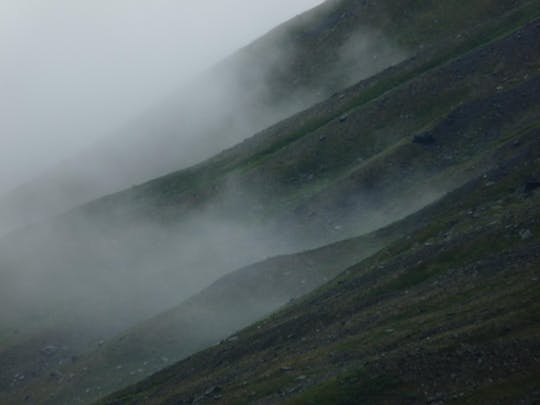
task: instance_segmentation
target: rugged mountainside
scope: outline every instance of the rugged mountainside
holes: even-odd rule
[[[391,402],[434,403],[534,403],[540,399],[540,353],[539,340],[540,221],[538,183],[530,181],[540,176],[540,129],[536,127],[513,136],[495,151],[496,163],[492,169],[406,220],[422,223],[415,231],[408,233],[376,254],[351,267],[330,283],[219,344],[160,372],[148,379],[107,399],[102,403],[202,403],[219,401],[225,403],[387,403]]]
[[[62,164],[0,199],[0,232],[37,222],[98,197],[193,164],[314,103],[419,51],[448,42],[465,39],[472,28],[492,18],[496,18],[528,1],[498,0],[464,2],[460,0],[419,2],[414,0],[401,1],[397,6],[395,0],[371,1],[331,0],[312,11],[293,19],[231,57],[201,77],[200,81],[178,91],[118,134],[98,144],[92,149]]]
[[[256,59],[271,53],[277,38],[292,39],[294,52],[287,51],[287,69],[276,69],[264,79],[280,84],[266,88],[259,101],[264,105],[298,90],[301,95],[318,83],[318,98],[342,88],[327,99],[272,126],[204,162],[85,205],[44,224],[21,229],[0,240],[0,314],[3,318],[0,333],[0,401],[86,402],[137,381],[162,367],[215,343],[295,299],[290,305],[249,329],[114,396],[105,402],[186,402],[212,400],[278,402],[288,399],[302,403],[348,401],[360,396],[387,401],[403,396],[420,402],[445,400],[460,395],[488,399],[509,384],[518,387],[507,395],[528,401],[538,397],[533,377],[538,370],[535,321],[538,218],[538,126],[540,122],[540,3],[536,1],[467,1],[467,18],[460,13],[461,1],[436,2],[350,1],[332,1],[282,27],[242,51]],[[385,52],[404,51],[411,57],[356,84],[342,64],[337,71],[328,68],[344,45],[359,44],[366,37]],[[328,245],[318,249],[262,261],[267,256]],[[296,299],[348,269],[345,273],[305,298]],[[475,381],[489,368],[491,381]],[[441,371],[434,371],[432,361],[443,363]],[[384,68],[378,64],[362,78]],[[361,51],[373,55],[369,45]]]
[[[394,237],[392,233],[388,235],[374,235],[352,239],[311,251],[269,259],[228,274],[178,306],[138,325],[105,342],[96,349],[62,365],[56,367],[54,378],[37,379],[14,396],[14,400],[21,401],[31,392],[32,399],[49,403],[68,402],[87,402],[98,399],[105,394],[135,382],[169,364],[216,343],[227,336],[294,299],[298,298],[331,279],[357,261],[375,251],[389,238]],[[50,362],[61,359],[66,355],[59,352],[48,355]]]
[[[361,79],[403,59],[406,52],[386,42],[383,35],[366,34],[365,45],[351,49],[347,45],[362,19],[360,15],[349,13],[345,16],[337,16],[337,7],[324,8],[293,20],[270,32],[258,41],[236,53],[204,74],[193,83],[181,87],[163,101],[113,136],[104,139],[88,150],[41,175],[0,198],[0,234],[21,226],[42,221],[48,217],[104,195],[193,164],[236,143],[258,131],[326,97],[350,83]],[[315,18],[319,25],[314,30],[311,23]],[[348,19],[349,25],[338,24],[344,18]],[[352,71],[343,75],[345,66]],[[333,71],[332,81],[328,76]]]
[[[291,403],[352,403],[361,398],[368,402],[407,399],[414,402],[461,401],[535,402],[540,396],[540,386],[535,382],[540,370],[537,317],[539,263],[538,250],[538,195],[539,157],[538,106],[528,111],[527,100],[534,100],[539,89],[529,73],[523,73],[525,84],[508,91],[499,83],[490,96],[461,104],[433,127],[416,135],[412,142],[425,146],[436,159],[448,159],[444,153],[464,154],[453,141],[452,148],[444,149],[445,136],[459,138],[464,135],[463,125],[474,133],[465,144],[478,160],[466,160],[471,171],[476,164],[490,162],[493,166],[469,182],[434,205],[408,219],[422,224],[416,232],[398,222],[403,238],[377,255],[353,267],[335,282],[218,346],[188,359],[113,397],[104,402],[185,403],[212,401],[273,403],[290,399]],[[454,61],[445,67],[457,74],[456,66],[471,67],[471,59],[493,63],[486,55],[512,55],[518,43],[529,42],[533,47],[523,53],[530,62],[540,35],[540,25],[536,22],[513,34]],[[491,157],[481,139],[501,132]],[[531,62],[526,69],[538,70],[538,63]],[[505,126],[509,121],[522,123],[514,128]],[[522,122],[518,117],[522,113],[529,118]]]

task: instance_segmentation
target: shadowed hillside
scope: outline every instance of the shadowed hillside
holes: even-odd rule
[[[534,313],[535,280],[538,266],[535,246],[537,234],[538,128],[540,121],[540,4],[536,1],[467,1],[467,17],[463,16],[464,1],[396,3],[389,1],[332,1],[282,26],[219,65],[214,71],[247,71],[243,85],[263,84],[255,102],[248,96],[239,104],[247,117],[276,108],[282,113],[242,129],[273,125],[198,164],[80,206],[41,224],[18,229],[0,240],[0,362],[0,400],[7,403],[88,402],[141,379],[218,341],[279,309],[277,313],[216,346],[179,363],[110,399],[116,401],[189,403],[209,400],[279,402],[290,400],[301,403],[347,401],[362,395],[365,400],[407,398],[419,402],[465,397],[487,399],[501,386],[522,383],[523,390],[508,391],[511,398],[536,399],[532,376],[537,372],[534,319],[517,311],[522,293],[525,313]],[[465,340],[493,371],[491,381],[469,384],[457,378],[459,363],[468,364],[463,376],[476,380],[485,366],[474,366],[468,352],[455,351]],[[261,76],[249,70],[251,58],[273,67]],[[231,144],[248,136],[231,123]],[[174,122],[177,104],[171,103],[161,113]],[[524,372],[510,375],[496,364],[498,360]],[[287,64],[265,63],[277,50]],[[444,364],[439,374],[433,372],[428,359]],[[281,100],[293,101],[294,109],[282,109]],[[371,60],[345,58],[349,54],[370,56]],[[516,325],[506,333],[500,326],[507,321]],[[503,357],[487,356],[499,345]],[[215,125],[236,111],[226,109]],[[505,308],[492,314],[497,301]],[[517,352],[533,353],[529,361]]]
[[[396,4],[395,0],[374,1],[341,0],[326,2],[321,6],[284,24],[203,75],[197,82],[178,90],[162,103],[115,135],[11,192],[0,200],[0,232],[37,222],[101,196],[193,164],[248,137],[254,133],[362,79],[370,76],[407,57],[447,42],[464,42],[474,27],[529,2],[524,0],[497,0],[465,2],[461,0],[417,2],[413,0]]]
[[[531,190],[530,178],[539,179],[540,134],[537,128],[517,133],[496,151],[497,166],[405,221],[420,221],[420,226],[371,257],[351,267],[332,282],[221,343],[160,372],[148,379],[107,399],[101,403],[204,403],[217,401],[224,403],[386,403],[391,402],[534,403],[540,399],[538,328],[540,262],[538,236],[540,231],[538,193]]]

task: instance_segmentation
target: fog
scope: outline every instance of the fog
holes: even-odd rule
[[[4,90],[1,100],[6,117],[0,124],[2,163],[0,169],[0,235],[20,227],[39,222],[97,198],[198,163],[351,84],[403,59],[406,54],[392,45],[381,33],[361,27],[346,38],[337,38],[343,44],[329,48],[321,47],[316,36],[296,36],[291,29],[273,29],[270,35],[243,47],[285,19],[319,2],[295,1],[293,6],[282,1],[243,2],[236,0],[206,7],[189,2],[115,3],[106,7],[99,3],[76,5],[62,1],[46,7],[33,3],[6,7],[5,37],[11,38],[0,77]],[[298,22],[304,30],[309,30],[312,13]],[[318,29],[331,31],[327,25]]]
[[[1,0],[0,8],[0,194],[34,177],[47,168],[71,156],[121,127],[159,101],[166,95],[236,49],[246,44],[281,22],[321,2],[321,0],[225,0],[205,2],[191,0],[117,1],[23,0]]]
[[[282,222],[272,217],[271,195],[286,190],[262,191],[260,185],[276,183],[272,178],[251,179],[251,185],[236,183],[229,175],[216,193],[215,185],[205,184],[208,201],[193,192],[172,197],[160,208],[162,194],[176,193],[174,182],[162,189],[151,186],[136,203],[132,201],[144,186],[111,205],[98,201],[99,212],[88,215],[89,208],[75,208],[81,204],[196,163],[331,95],[336,91],[405,58],[405,53],[391,45],[381,33],[360,27],[328,49],[318,47],[317,36],[296,36],[281,28],[251,44],[252,40],[286,19],[320,2],[316,1],[231,1],[205,6],[191,1],[161,1],[151,2],[47,2],[28,1],[1,3],[2,61],[0,75],[2,95],[0,190],[8,189],[29,178],[34,178],[0,199],[0,233],[9,234],[0,240],[4,318],[38,310],[43,318],[67,305],[78,320],[98,317],[116,331],[174,305],[230,271],[270,256],[310,248],[345,237],[334,229],[327,235],[317,233],[327,225],[309,219],[299,226],[294,213],[281,214]],[[374,228],[386,220],[369,221],[364,214],[365,224],[351,226],[348,237]],[[158,218],[171,206],[174,212],[166,222]],[[300,23],[304,30],[311,30],[311,14]],[[320,32],[333,32],[332,26],[321,24]],[[257,145],[256,140],[244,148],[248,153]]]
[[[206,6],[194,1],[125,1],[112,2],[30,1],[0,3],[1,71],[0,174],[0,265],[0,344],[16,342],[20,337],[71,336],[67,343],[75,354],[89,341],[110,337],[184,301],[225,274],[276,255],[300,251],[370,231],[411,212],[429,201],[415,201],[394,213],[387,210],[392,204],[371,204],[360,195],[341,195],[314,209],[305,202],[298,213],[280,209],[290,204],[292,187],[267,167],[243,176],[242,170],[224,175],[217,169],[184,172],[156,181],[149,180],[198,163],[241,142],[231,155],[250,158],[259,151],[260,130],[266,130],[262,145],[289,133],[272,132],[272,125],[332,95],[339,90],[402,60],[407,55],[377,32],[365,28],[349,33],[331,48],[318,48],[317,35],[295,34],[294,30],[278,28],[268,37],[252,41],[282,21],[322,1],[252,1],[230,0]],[[342,209],[339,199],[359,202]],[[321,23],[319,31],[333,33],[333,27]],[[36,367],[32,359],[13,367]],[[303,29],[311,28],[309,18],[302,20]],[[278,304],[261,302],[261,307],[273,308]],[[329,218],[338,218],[347,225],[340,226]],[[320,214],[316,220],[310,214],[313,209]]]

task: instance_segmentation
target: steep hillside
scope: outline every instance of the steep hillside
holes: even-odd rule
[[[331,279],[352,264],[374,252],[395,234],[355,238],[312,251],[273,258],[230,273],[176,307],[125,331],[75,360],[68,360],[56,367],[53,378],[33,378],[29,385],[15,381],[10,397],[13,402],[23,401],[26,396],[39,403],[88,402],[137,381],[169,364],[216,343],[238,329],[246,326],[290,301],[307,293]],[[65,352],[49,356],[50,361],[65,359]]]
[[[63,163],[0,199],[0,232],[37,222],[95,198],[193,164],[318,101],[407,57],[447,42],[465,42],[473,28],[532,1],[493,0],[422,2],[411,0],[397,4],[395,0],[368,2],[353,0],[331,0],[314,10],[288,22],[239,52],[204,75],[198,82],[179,90],[162,103],[115,135],[76,157]]]
[[[415,56],[342,90],[329,98],[262,131],[205,162],[87,204],[44,224],[18,230],[0,240],[0,360],[1,364],[0,400],[16,403],[28,396],[50,401],[91,398],[157,370],[155,346],[170,347],[169,361],[185,357],[272,311],[291,298],[310,290],[377,248],[387,252],[399,237],[421,242],[419,228],[426,232],[436,223],[455,214],[457,199],[476,182],[501,165],[507,168],[533,162],[523,169],[532,179],[513,178],[507,181],[536,184],[536,130],[540,115],[540,2],[468,1],[469,18],[459,18],[454,9],[463,2],[410,2],[410,13],[392,9],[390,0],[378,2],[352,1],[330,2],[293,22],[305,28],[299,33],[286,24],[272,35],[298,35],[307,50],[314,50],[313,66],[324,65],[324,48],[331,56],[339,43],[330,40],[373,25],[386,28],[384,37],[407,48]],[[377,231],[364,237],[378,242],[368,249],[340,250],[366,239],[355,239],[316,251],[263,262],[266,257],[313,248]],[[242,296],[251,303],[255,293],[269,298],[240,318],[224,316],[243,306]],[[208,336],[204,318],[191,318],[194,301],[213,319],[222,318]],[[528,199],[517,198],[516,214],[524,218],[534,212],[535,193]],[[276,290],[257,290],[250,283],[249,278],[277,277]],[[317,262],[311,281],[299,287],[297,283],[310,268],[295,262],[300,256]],[[196,392],[189,382],[159,392],[158,401],[178,389],[184,399]],[[220,281],[187,302],[189,297],[238,267],[244,269]],[[201,331],[177,341],[187,322]],[[284,83],[273,90],[287,88],[283,73],[275,70],[274,83]],[[302,76],[322,79],[315,66],[312,76],[302,67]],[[479,205],[494,203],[484,194],[476,200]],[[466,239],[475,237],[467,227],[459,230]],[[177,306],[180,301],[185,304],[155,318],[156,314]],[[252,45],[263,50],[268,38]],[[290,272],[292,283],[280,276]],[[462,256],[464,246],[456,246],[456,252]],[[374,288],[366,281],[361,290]],[[439,202],[410,217],[434,201]]]
[[[345,90],[331,98],[270,128],[205,162],[189,169],[171,174],[126,192],[111,196],[89,206],[89,210],[105,212],[113,207],[124,207],[122,216],[131,214],[122,203],[129,201],[131,209],[153,216],[166,217],[170,212],[173,217],[197,204],[208,204],[209,199],[223,205],[231,186],[250,192],[257,204],[247,197],[246,210],[267,206],[274,211],[288,201],[289,205],[282,211],[291,212],[304,201],[310,201],[317,192],[327,192],[329,185],[356,172],[363,172],[377,161],[384,166],[384,157],[398,146],[406,146],[413,135],[437,130],[450,131],[445,124],[445,117],[452,119],[466,109],[460,107],[464,102],[484,99],[525,82],[536,74],[538,53],[535,29],[529,29],[528,34],[523,40],[513,37],[490,42],[538,15],[540,6],[534,3],[477,29],[469,39],[438,50],[422,53],[384,72]],[[486,112],[495,116],[502,114],[496,123],[486,119],[479,123],[486,132],[494,132],[487,127],[492,126],[500,132],[505,111],[500,105],[496,110],[484,105]],[[469,154],[476,154],[482,143],[489,144],[490,138],[479,138],[474,145],[467,145],[465,133],[459,133],[465,139],[452,138],[457,147],[469,148]],[[470,125],[466,117],[455,123],[470,136],[480,129]],[[447,159],[451,165],[458,163],[449,154]],[[498,95],[502,101],[511,104],[506,96]],[[421,164],[428,164],[422,159],[416,159]],[[415,152],[427,149],[418,146]]]
[[[351,267],[330,283],[214,347],[193,356],[103,401],[108,404],[129,403],[263,403],[465,403],[534,403],[540,399],[540,355],[539,338],[540,220],[538,182],[540,174],[540,127],[515,134],[497,149],[495,167],[404,222],[419,221],[421,226],[371,257]]]

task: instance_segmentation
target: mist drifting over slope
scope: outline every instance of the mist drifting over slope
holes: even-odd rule
[[[319,31],[331,32],[331,26],[319,26],[311,33],[310,20],[317,16],[317,11],[301,16],[294,25],[302,27],[298,34],[289,25],[275,29],[271,33],[209,69],[210,65],[267,30],[280,21],[320,2],[307,0],[285,5],[280,1],[262,1],[245,3],[237,0],[210,7],[169,2],[137,7],[131,3],[126,12],[117,4],[104,12],[87,5],[81,9],[58,2],[57,13],[48,10],[44,17],[69,21],[73,14],[82,20],[80,31],[69,24],[60,24],[50,36],[63,40],[50,49],[40,48],[37,67],[13,74],[6,95],[17,93],[19,99],[13,117],[27,115],[33,119],[7,119],[4,134],[19,134],[3,138],[6,153],[15,158],[5,160],[4,180],[0,179],[0,233],[26,224],[34,223],[98,197],[196,163],[353,83],[403,59],[407,53],[388,42],[380,32],[364,28],[345,39],[336,36],[334,54],[322,54],[315,49],[312,56],[310,40],[319,38]],[[32,86],[32,80],[22,79],[25,74],[43,86]],[[52,22],[44,18],[45,33]],[[16,188],[2,197],[8,185]],[[92,37],[97,25],[100,34]],[[315,64],[306,63],[311,59],[318,60]]]
[[[50,214],[56,214],[88,200],[191,163],[178,161],[178,157],[154,156],[160,152],[177,148],[192,134],[188,124],[181,128],[164,120],[172,111],[163,111],[159,102],[170,95],[175,88],[183,88],[213,64],[283,21],[321,2],[312,0],[290,2],[261,0],[253,1],[233,0],[207,5],[192,1],[126,2],[71,2],[58,0],[44,4],[36,1],[1,3],[2,48],[0,77],[2,117],[1,132],[0,197],[0,228],[3,232],[23,224],[42,220]],[[191,97],[180,96],[172,108],[174,116],[183,109]],[[174,145],[166,138],[174,131]],[[166,144],[158,150],[146,150],[161,144]],[[199,88],[195,91],[200,95],[209,88]],[[141,115],[147,118],[132,120]]]
[[[57,3],[58,9],[23,8],[18,12],[31,14],[39,23],[55,25],[55,47],[40,49],[36,71],[21,69],[34,81],[11,81],[12,94],[19,94],[17,116],[29,115],[30,120],[7,119],[5,133],[20,132],[23,136],[0,139],[13,156],[25,156],[32,164],[16,159],[2,163],[12,172],[0,187],[18,184],[26,175],[35,179],[19,185],[0,201],[0,253],[0,335],[7,347],[22,336],[29,337],[30,360],[35,338],[38,345],[62,340],[75,353],[86,350],[85,344],[106,338],[181,302],[225,274],[268,257],[313,247],[380,226],[379,215],[363,206],[377,220],[328,236],[314,225],[313,236],[300,235],[295,213],[275,213],[271,193],[261,191],[258,185],[280,183],[270,175],[249,179],[201,170],[199,164],[178,177],[178,171],[241,143],[230,151],[251,159],[261,137],[271,141],[273,125],[355,82],[404,59],[407,54],[374,29],[349,30],[345,36],[332,33],[339,20],[311,27],[319,13],[315,10],[292,21],[227,57],[225,56],[281,20],[319,2],[295,2],[293,7],[280,1],[252,2],[233,1],[213,7],[174,2],[159,2],[125,14],[117,2],[104,18],[98,6]],[[335,45],[316,50],[317,40],[329,37]],[[68,34],[80,32],[71,16],[77,14],[83,23],[80,36]],[[197,15],[205,23],[182,25],[178,18],[190,21]],[[244,15],[250,23],[237,29],[239,15]],[[146,36],[146,32],[158,32],[157,40]],[[89,202],[119,189],[125,191]],[[167,177],[146,183],[150,179],[172,172]],[[72,69],[68,62],[75,58],[78,64]],[[36,367],[32,360],[20,366]],[[253,142],[245,140],[258,132]],[[116,128],[112,137],[103,135]],[[43,79],[42,87],[32,85]],[[82,35],[85,46],[79,48]]]
[[[1,137],[2,149],[0,191],[5,191],[20,182],[36,176],[39,172],[103,137],[160,100],[174,88],[187,82],[200,72],[283,21],[319,3],[315,0],[297,0],[293,2],[260,0],[256,1],[232,0],[204,4],[196,1],[100,1],[74,2],[62,0],[44,2],[30,1],[0,3],[1,65],[0,76],[2,112]]]
[[[257,185],[277,180],[269,177],[247,186],[228,176],[221,185],[203,180],[199,191],[190,191],[173,201],[167,200],[167,193],[177,192],[173,183],[160,190],[159,181],[138,187],[109,207],[107,199],[96,202],[100,209],[92,213],[93,203],[81,209],[72,208],[93,198],[196,163],[234,144],[351,84],[405,58],[406,54],[374,29],[360,27],[336,35],[333,27],[341,22],[333,17],[323,24],[313,25],[321,12],[318,8],[279,27],[225,59],[222,55],[260,32],[259,18],[265,18],[265,27],[318,2],[297,2],[284,13],[281,2],[250,2],[244,10],[250,23],[222,38],[222,30],[231,31],[230,23],[244,3],[234,1],[216,8],[169,2],[147,5],[117,3],[104,11],[95,5],[58,2],[52,9],[27,4],[11,10],[36,21],[37,27],[61,41],[38,52],[44,76],[34,72],[36,78],[56,77],[42,88],[29,86],[19,101],[19,111],[43,108],[43,115],[58,125],[70,125],[77,120],[77,131],[52,130],[37,119],[24,122],[9,120],[5,123],[41,127],[37,145],[30,136],[1,139],[12,152],[25,149],[44,158],[27,167],[21,162],[12,165],[13,174],[19,166],[31,171],[71,150],[92,143],[101,131],[76,116],[110,127],[117,125],[105,116],[91,115],[97,105],[116,119],[154,104],[112,137],[102,140],[16,190],[0,201],[0,230],[4,232],[37,222],[42,225],[18,228],[0,241],[3,308],[16,308],[2,313],[9,330],[12,321],[68,311],[57,318],[93,320],[116,331],[180,302],[227,272],[276,254],[289,253],[343,237],[339,235],[298,238],[292,228],[283,233],[284,216],[277,220],[266,195]],[[145,33],[155,28],[162,35],[181,38],[180,46],[174,43],[174,64],[159,59],[149,40]],[[207,28],[223,21],[209,34],[194,23],[171,29],[189,10],[188,16],[200,16]],[[200,39],[210,43],[199,60],[191,54]],[[72,68],[61,65],[76,54],[85,57]],[[24,99],[38,93],[42,103],[24,105]],[[321,40],[331,39],[335,46],[318,49],[314,46]],[[213,58],[224,59],[203,73],[201,68]],[[166,90],[170,94],[157,104],[152,99]],[[121,86],[131,86],[132,82],[141,82],[136,88],[123,92]],[[110,45],[102,36],[113,31]],[[71,139],[69,145],[58,147],[66,137]],[[90,57],[98,58],[88,65],[81,66]],[[13,82],[13,94],[23,80]],[[91,34],[97,26],[102,28],[94,38]],[[170,85],[172,81],[185,82],[179,87]],[[99,65],[99,73],[94,77],[92,68]],[[81,20],[82,28],[76,26],[75,15]],[[266,203],[266,213],[256,211]],[[22,51],[15,38],[12,45]],[[84,36],[86,47],[78,47]],[[371,225],[352,232],[372,229]],[[39,141],[51,147],[38,147]],[[18,75],[31,74],[24,69]],[[81,102],[69,103],[74,97]],[[166,207],[160,207],[162,197]]]

